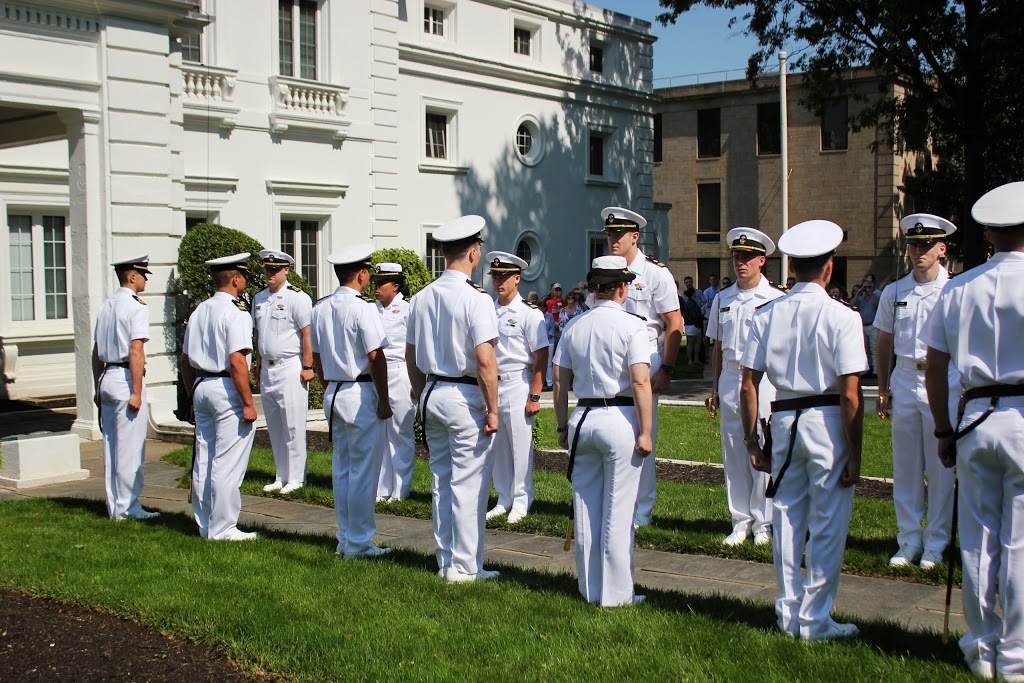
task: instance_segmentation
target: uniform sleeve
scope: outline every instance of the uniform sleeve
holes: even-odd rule
[[[304,292],[297,292],[293,298],[297,300],[293,310],[293,320],[297,328],[300,330],[311,325],[312,301],[308,294]]]
[[[834,354],[834,363],[836,374],[840,376],[863,373],[870,368],[865,350],[863,326],[859,317],[855,312],[843,310],[850,316],[844,316],[836,332],[836,344]]]
[[[893,282],[884,289],[882,293],[873,323],[873,326],[881,331],[889,334],[893,333],[893,315],[896,293],[896,282]]]
[[[936,304],[932,309],[921,331],[921,340],[929,347],[946,354],[950,353],[950,344],[946,332],[946,321],[951,319],[950,310],[952,297],[951,283],[947,282],[942,291]]]
[[[310,321],[310,337],[311,349],[313,353],[320,353],[320,337],[317,323],[318,321],[318,315],[311,312]]]
[[[653,308],[656,313],[662,314],[680,310],[680,304],[677,289],[671,275],[667,269],[662,267],[657,267],[659,272],[658,286],[653,294]]]
[[[365,305],[359,319],[360,333],[360,341],[366,354],[390,346],[390,342],[387,337],[380,317],[375,306]]]
[[[767,341],[764,337],[767,321],[767,313],[756,311],[751,319],[750,332],[741,361],[741,366],[759,372],[765,372],[767,368]]]
[[[571,344],[567,342],[566,334],[563,334],[562,341],[555,349],[552,364],[568,369],[572,370],[572,363]]]
[[[414,301],[410,302],[408,311],[405,343],[415,345],[416,313],[417,305],[420,299],[418,296]]]
[[[245,312],[239,310],[236,316],[231,316],[235,319],[227,324],[227,354],[236,352],[247,353],[252,351],[253,327],[253,321],[252,316]]]
[[[470,337],[474,347],[498,338],[498,325],[496,312],[492,301],[489,296],[480,295],[472,297],[470,307]]]
[[[651,350],[650,341],[646,325],[639,321],[638,324],[633,327],[628,338],[627,355],[627,365],[630,366],[642,363],[646,364],[650,364],[651,358]]]
[[[543,314],[537,309],[529,309],[529,313],[528,317],[529,325],[526,331],[525,338],[528,352],[531,354],[539,349],[548,347],[547,333],[544,322]]]
[[[142,304],[139,309],[131,319],[130,324],[130,335],[129,339],[133,341],[136,340],[148,341],[150,337],[150,319],[148,306]]]
[[[715,297],[709,309],[709,318],[706,336],[719,342],[718,332],[720,301],[720,295]]]

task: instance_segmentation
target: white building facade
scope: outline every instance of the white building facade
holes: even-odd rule
[[[154,424],[169,420],[176,401],[175,276],[178,243],[190,225],[205,221],[221,223],[295,255],[298,268],[321,297],[335,287],[326,254],[354,241],[415,250],[436,273],[444,265],[429,236],[434,228],[461,214],[478,213],[488,218],[487,248],[517,252],[530,262],[522,289],[546,292],[550,281],[579,281],[603,246],[599,210],[612,203],[633,207],[652,219],[644,250],[667,259],[667,218],[653,202],[652,43],[649,23],[574,2],[547,0],[56,0],[0,4],[0,197],[7,228],[0,242],[0,262],[11,285],[0,299],[3,389],[10,398],[78,394],[77,433],[96,438],[89,362],[93,321],[101,303],[116,287],[110,261],[149,252],[153,274],[144,297],[151,311],[147,380]]]

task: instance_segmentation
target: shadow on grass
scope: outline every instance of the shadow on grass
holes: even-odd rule
[[[739,623],[766,633],[776,633],[776,617],[773,604],[743,600],[715,594],[705,595],[645,588],[648,599],[643,609],[655,609],[681,614],[694,614],[729,623]],[[896,623],[853,619],[861,629],[861,636],[850,644],[819,644],[812,647],[850,647],[859,642],[891,655],[960,665],[961,657],[957,645],[942,645],[940,635],[932,633],[909,632]],[[501,581],[514,583],[537,594],[560,594],[579,598],[576,578],[568,573],[554,573],[505,564],[501,566]],[[436,575],[437,565],[434,556],[429,553],[404,549],[397,549],[389,555],[374,559],[347,560],[351,562],[385,562]],[[313,545],[334,554],[337,540],[332,536],[294,533],[259,527],[261,538]],[[128,523],[162,527],[199,538],[193,518],[188,514],[165,512],[155,520]],[[51,500],[70,510],[77,510],[102,518],[107,518],[105,502],[96,500],[62,497]],[[847,620],[841,615],[835,615],[839,620]],[[779,632],[778,638],[786,638]]]
[[[682,519],[663,517],[655,515],[650,526],[654,529],[684,533],[711,533],[720,534],[724,537],[732,532],[732,525],[728,520],[716,519]]]

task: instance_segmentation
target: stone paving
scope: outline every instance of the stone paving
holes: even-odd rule
[[[638,549],[635,554],[636,582],[642,587],[771,602],[776,594],[773,565],[743,561]],[[889,620],[912,630],[942,631],[945,588],[878,578],[842,575],[836,609],[855,618]],[[336,531],[334,510],[270,497],[243,496],[242,528],[258,526],[293,533],[333,536]],[[575,573],[574,553],[562,551],[563,539],[488,529],[486,540],[486,558],[489,563],[518,565],[555,572]],[[191,514],[186,490],[176,487],[182,471],[172,464],[160,462],[160,457],[179,445],[151,440],[147,444],[146,487],[141,501],[147,508]],[[22,491],[0,489],[0,500],[42,496],[104,499],[100,442],[82,442],[82,467],[90,470],[92,476],[86,480]],[[378,514],[377,544],[433,552],[433,540],[430,521]],[[953,591],[951,629],[965,631],[959,589]]]

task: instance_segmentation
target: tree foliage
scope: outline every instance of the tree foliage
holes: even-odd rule
[[[403,248],[388,248],[374,251],[371,255],[371,261],[375,264],[390,262],[401,265],[405,276],[410,295],[414,295],[432,281],[432,277],[421,259],[414,251]],[[373,287],[371,282],[368,296],[373,296]]]
[[[826,99],[845,92],[843,75],[857,66],[870,69],[880,76],[884,94],[866,105],[851,126],[879,126],[890,133],[892,141],[920,151],[931,149],[940,155],[936,167],[923,169],[904,190],[917,192],[917,209],[950,216],[962,228],[965,263],[970,266],[981,262],[986,254],[981,229],[970,220],[969,208],[988,188],[1024,177],[1024,128],[1019,124],[1024,105],[1020,84],[1024,73],[1024,45],[1014,34],[1024,18],[1024,4],[1017,0],[747,0],[659,0],[667,10],[658,19],[664,23],[675,22],[681,14],[699,5],[736,11],[729,25],[744,24],[743,32],[756,38],[760,47],[748,59],[748,78],[755,79],[785,46],[800,45],[791,62],[795,70],[804,71],[810,94],[807,103],[818,110]]]

